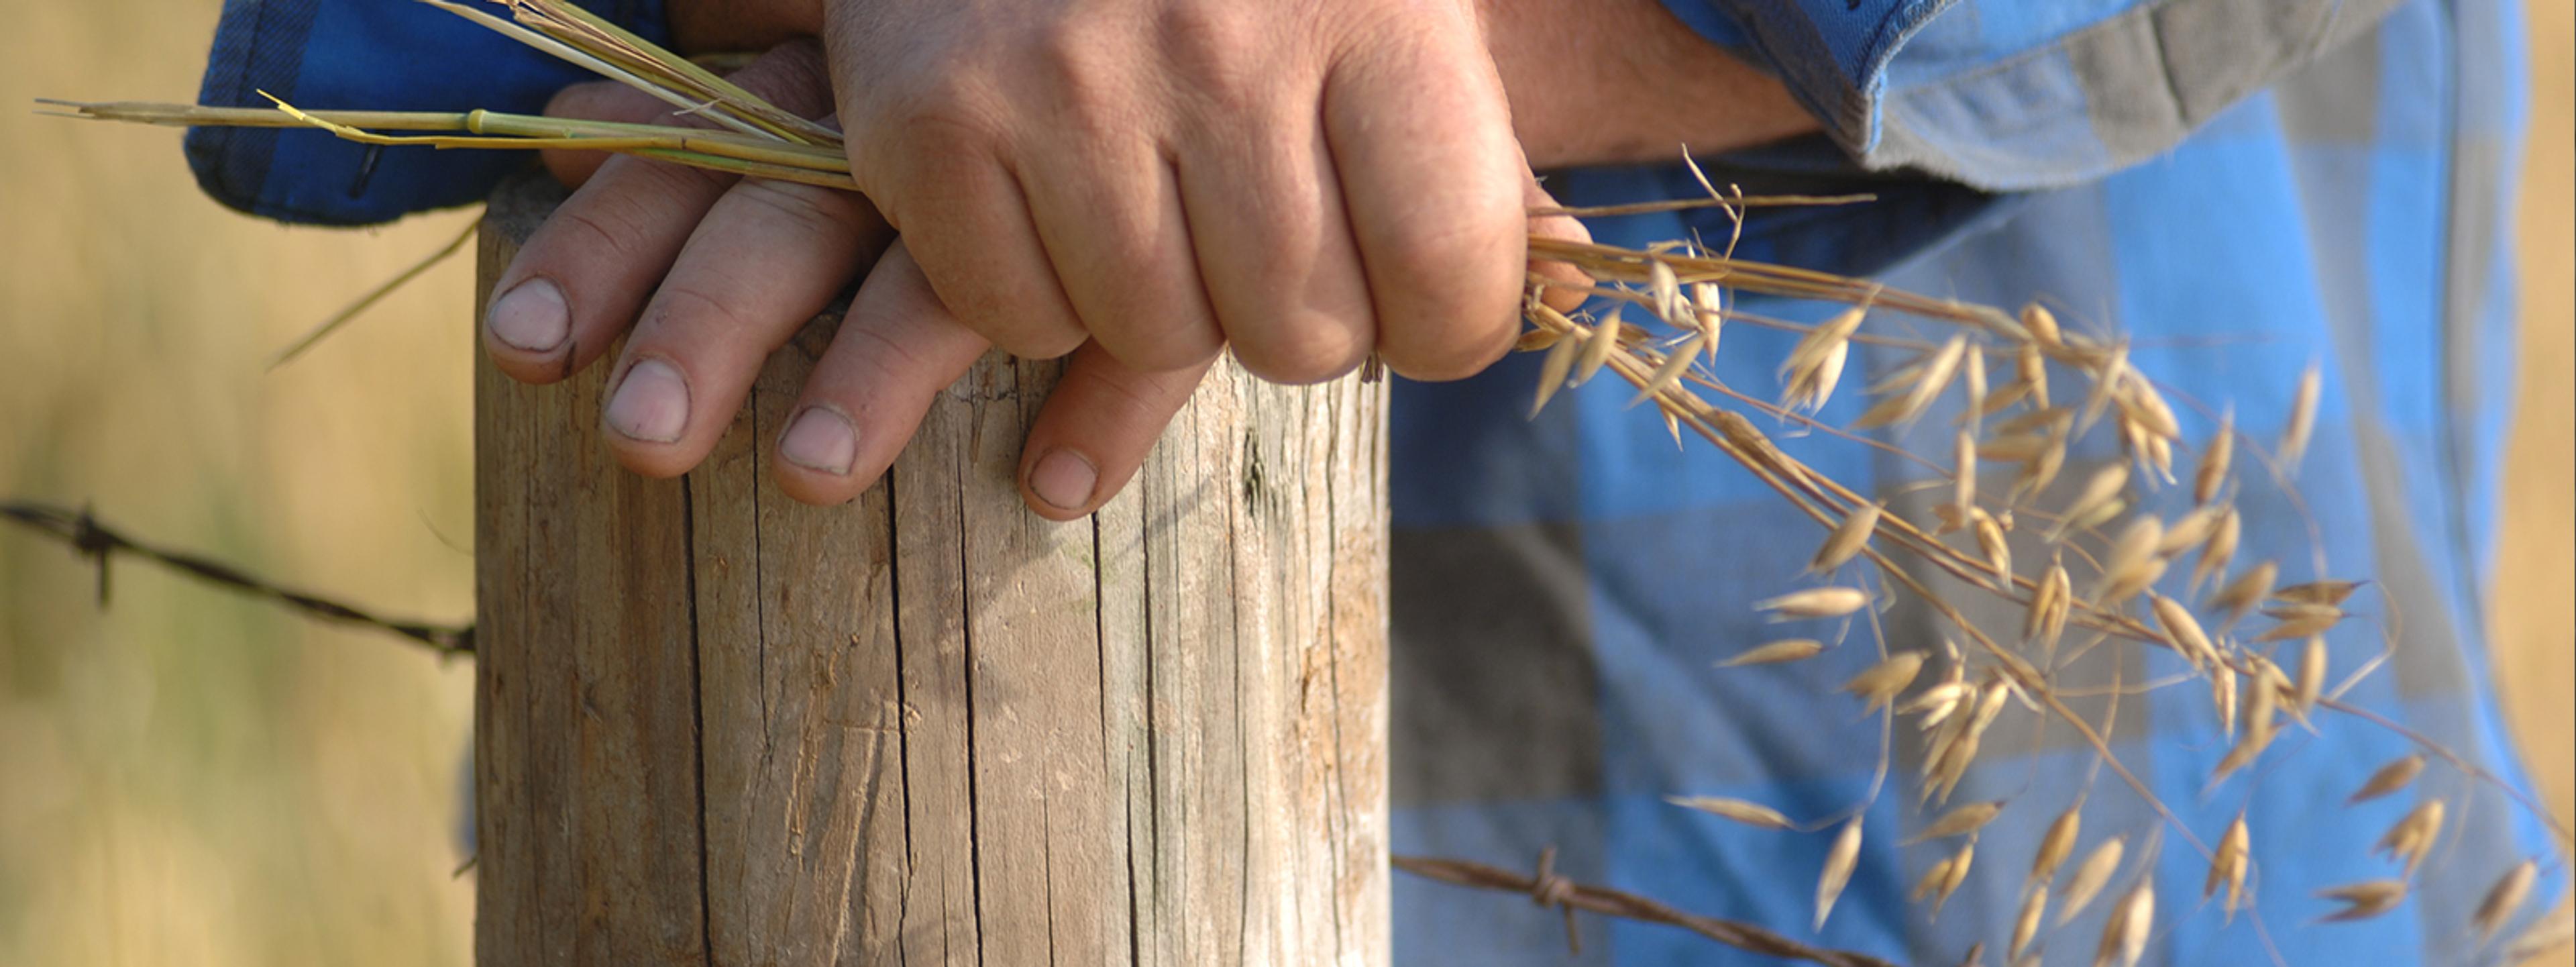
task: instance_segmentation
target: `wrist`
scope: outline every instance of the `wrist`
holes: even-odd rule
[[[794,37],[819,35],[822,24],[822,0],[668,0],[666,15],[677,52],[689,55],[764,51]]]
[[[1695,153],[1723,152],[1817,131],[1819,125],[1778,80],[1707,42],[1655,0],[1477,0],[1488,44],[1510,101],[1515,130],[1534,169],[1674,160],[1685,144]]]

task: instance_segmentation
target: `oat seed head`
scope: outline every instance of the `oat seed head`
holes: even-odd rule
[[[2062,886],[2058,895],[2059,912],[2055,924],[2061,927],[2080,913],[2108,882],[2119,866],[2125,851],[2124,836],[2114,836],[2103,841],[2087,854],[2067,883]]]
[[[2391,761],[2375,771],[2347,801],[2348,806],[2387,796],[2408,786],[2420,775],[2426,762],[2423,753],[2413,753]]]
[[[1855,815],[1843,825],[1829,851],[1820,872],[1816,892],[1816,908],[1813,929],[1821,930],[1838,898],[1847,885],[1856,863],[1862,841],[1862,815]]]
[[[1825,648],[1822,642],[1812,639],[1784,639],[1769,642],[1718,663],[1718,667],[1736,667],[1796,661],[1815,656]]]
[[[1784,815],[1769,807],[1741,799],[1707,796],[1688,797],[1672,796],[1665,799],[1670,804],[1706,813],[1756,827],[1792,831],[1797,826]]]

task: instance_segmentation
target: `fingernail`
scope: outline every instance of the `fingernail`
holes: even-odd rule
[[[605,420],[610,429],[628,438],[645,442],[668,443],[677,440],[685,426],[689,401],[689,390],[678,372],[663,360],[647,358],[631,367],[614,393],[606,411]]]
[[[489,308],[487,324],[494,336],[507,345],[527,352],[549,352],[560,346],[568,336],[569,324],[567,304],[560,289],[549,280],[534,277],[509,290]]]
[[[1070,511],[1082,509],[1090,502],[1097,482],[1097,470],[1091,461],[1078,452],[1068,449],[1055,449],[1041,458],[1028,476],[1030,489],[1041,500],[1058,509]]]
[[[804,410],[792,420],[780,439],[779,454],[789,462],[805,468],[836,475],[848,475],[855,460],[856,432],[851,423],[837,412],[819,407],[811,407]]]

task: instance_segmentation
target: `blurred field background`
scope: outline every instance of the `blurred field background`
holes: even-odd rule
[[[218,554],[280,579],[407,615],[456,622],[471,617],[470,269],[461,259],[437,270],[295,365],[267,374],[267,356],[353,296],[445,242],[470,215],[452,212],[365,234],[282,229],[228,213],[198,195],[179,158],[176,132],[76,124],[0,109],[0,496],[93,503],[107,520],[152,539]],[[136,565],[117,569],[113,608],[93,608],[91,574],[61,547],[0,531],[0,965],[460,965],[470,962],[471,881],[453,878],[457,780],[470,717],[470,671],[373,636],[325,628]],[[2534,772],[2562,817],[2576,796],[2576,753],[2570,746],[2571,629],[2576,629],[2576,413],[2567,380],[2576,370],[2576,248],[2571,248],[2570,17],[2565,0],[2535,0],[2536,119],[2524,218],[2526,374],[2496,612],[2498,667]],[[42,96],[176,100],[194,93],[216,2],[0,0],[0,105]]]

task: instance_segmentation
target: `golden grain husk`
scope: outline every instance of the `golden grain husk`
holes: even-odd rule
[[[1970,833],[1980,829],[1999,815],[2006,804],[2002,799],[1968,804],[1957,807],[1937,818],[1909,839],[1903,841],[1899,845],[1910,845],[1928,840],[1946,838]]]
[[[2125,851],[2124,836],[2113,836],[2097,845],[2078,866],[2075,872],[2058,893],[2058,913],[2055,925],[2062,926],[2080,913],[2108,882],[2118,868]]]
[[[2536,860],[2525,859],[2499,878],[2484,894],[2472,918],[2472,925],[2479,935],[2479,942],[2483,944],[2491,940],[2513,913],[2522,906],[2536,881],[2538,865]]]
[[[1873,503],[1856,507],[1828,536],[1811,560],[1810,570],[1819,573],[1829,573],[1859,554],[1875,531],[1882,517],[1884,504]]]
[[[2231,405],[2222,412],[2218,429],[2204,449],[2194,480],[2194,499],[2196,504],[2207,506],[2214,500],[2231,469],[2234,438],[2234,411]]]
[[[2124,898],[2106,924],[2095,958],[2094,967],[2134,967],[2143,954],[2146,943],[2151,936],[2155,904],[2152,875],[2146,875]]]
[[[1796,829],[1796,825],[1784,815],[1769,807],[1745,800],[1725,797],[1701,796],[1686,797],[1674,796],[1665,798],[1669,804],[1699,811],[1756,827],[1784,830]]]
[[[1863,699],[1867,704],[1867,713],[1886,706],[1915,679],[1926,658],[1924,651],[1909,650],[1895,653],[1846,681],[1843,690]]]
[[[2347,801],[2348,806],[2387,796],[2404,788],[2419,776],[2427,760],[2422,753],[2413,753],[2388,762],[2373,773]]]
[[[1774,621],[1839,617],[1857,612],[1870,604],[1870,594],[1859,589],[1836,586],[1829,586],[1798,591],[1757,602],[1755,609],[1772,612]]]
[[[2345,922],[2372,918],[2383,914],[2401,904],[2407,896],[2408,888],[2404,879],[2383,879],[2339,885],[2318,891],[2317,896],[2346,904],[2343,908],[2321,918],[2323,922]]]
[[[2276,452],[2276,457],[2283,473],[2295,475],[2311,437],[2321,396],[2321,370],[2317,363],[2311,362],[2303,372],[2296,389],[2290,416]]]
[[[1838,898],[1847,885],[1856,863],[1862,841],[1862,815],[1856,815],[1846,822],[1831,846],[1820,872],[1816,889],[1816,907],[1814,929],[1821,930]]]
[[[1822,642],[1814,639],[1784,639],[1766,643],[1731,658],[1718,662],[1717,667],[1736,667],[1780,663],[1802,660],[1819,654],[1825,647]]]

